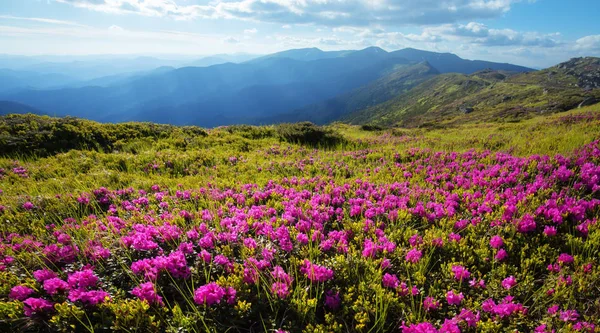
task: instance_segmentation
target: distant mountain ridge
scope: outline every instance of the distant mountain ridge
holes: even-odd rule
[[[515,121],[538,114],[568,110],[583,105],[594,104],[600,102],[600,58],[576,58],[541,71],[521,73],[487,70],[474,73],[469,75],[453,73],[449,73],[436,76],[415,87],[406,93],[397,96],[389,101],[345,115],[340,120],[356,124],[374,124],[386,126],[399,126],[408,127],[449,125],[456,123],[497,120],[504,121]]]
[[[308,120],[323,123],[343,118],[349,114],[383,103],[406,93],[414,87],[432,77],[447,72],[468,73],[487,68],[524,72],[532,69],[514,65],[466,60],[454,55],[407,49],[389,52],[377,47],[371,47],[361,50],[325,51],[315,48],[289,50],[243,61],[248,55],[240,55],[237,63],[228,62],[214,65],[209,63],[224,61],[222,57],[200,59],[195,63],[209,65],[203,67],[189,66],[176,68],[162,65],[151,70],[124,73],[82,81],[56,89],[44,87],[22,88],[0,91],[0,99],[17,102],[49,114],[76,116],[105,122],[146,121],[184,125],[216,126],[238,123],[265,123]],[[156,61],[152,58],[140,58],[138,69]],[[85,67],[85,63],[78,63],[72,70]]]
[[[442,73],[456,73],[469,74],[486,69],[490,69],[517,72],[525,72],[534,71],[533,69],[521,66],[505,63],[500,63],[477,60],[469,60],[463,59],[452,53],[439,53],[414,49],[412,48],[404,48],[406,49],[390,52],[395,56],[401,57],[413,61],[420,62],[425,61]]]
[[[0,115],[15,114],[25,114],[29,113],[41,115],[45,115],[47,114],[41,111],[24,104],[8,101],[0,101]]]

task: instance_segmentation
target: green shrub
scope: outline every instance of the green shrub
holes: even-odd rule
[[[381,131],[385,129],[381,126],[372,124],[365,124],[361,126],[361,130],[366,131]]]
[[[25,115],[9,115],[0,117],[0,150],[4,156],[20,155],[35,156],[47,156],[74,149],[83,150],[111,151],[123,147],[125,143],[135,139],[146,139],[153,140],[173,138],[183,146],[195,137],[204,137],[208,135],[203,129],[194,126],[178,127],[174,126],[148,123],[134,123],[104,124],[72,117],[57,118],[27,114]]]
[[[247,125],[231,125],[233,126],[228,126],[224,129],[229,133],[234,134],[238,134],[243,137],[249,139],[259,139],[273,137],[275,133],[271,127],[263,127]]]
[[[276,130],[279,137],[282,141],[304,145],[312,147],[334,147],[340,144],[346,143],[346,140],[338,133],[330,129],[313,124],[309,122],[303,122],[299,123],[288,124],[288,123],[277,125]]]

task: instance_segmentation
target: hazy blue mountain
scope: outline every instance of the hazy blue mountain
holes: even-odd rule
[[[0,99],[22,103],[49,114],[77,116],[102,121],[118,122],[132,120],[211,126],[235,123],[254,123],[277,122],[287,119],[326,122],[340,116],[384,102],[404,93],[415,85],[441,72],[469,72],[483,66],[495,69],[509,68],[518,71],[526,71],[524,67],[497,63],[465,60],[451,54],[444,54],[407,49],[390,53],[376,46],[361,50],[328,52],[314,48],[285,51],[239,63],[230,62],[202,67],[194,66],[182,67],[163,65],[164,60],[150,57],[142,57],[118,62],[116,58],[96,59],[92,61],[56,62],[35,65],[41,71],[80,72],[78,76],[94,76],[101,72],[112,73],[55,89],[47,88],[0,90]],[[224,59],[217,57],[206,59],[206,64]],[[109,71],[104,68],[114,63]],[[19,83],[14,81],[10,86],[15,86]]]
[[[325,100],[360,87],[389,74],[400,66],[409,66],[403,58],[388,59],[361,67],[354,67],[346,72],[334,65],[327,59],[310,62],[310,66],[306,66],[306,72],[311,73],[310,67],[315,68],[326,74],[320,77],[310,75],[304,76],[305,81],[266,85],[253,85],[227,94],[216,94],[199,102],[181,105],[173,109],[163,106],[147,111],[132,119],[143,119],[149,121],[160,121],[168,113],[169,123],[182,124],[201,124],[205,126],[214,126],[238,123],[267,123],[280,122],[278,116],[303,106]],[[347,69],[352,68],[351,62],[354,66],[358,66],[361,62],[349,57],[344,64]],[[298,115],[303,120],[315,120],[315,117],[305,117]],[[210,118],[210,114],[220,115],[218,118]],[[331,72],[326,72],[324,68],[329,68]]]
[[[53,56],[38,56],[34,57],[16,56],[4,56],[0,55],[0,68],[10,69],[17,71],[34,72],[40,74],[57,74],[67,76],[80,81],[87,81],[103,77],[140,72],[149,71],[164,66],[181,67],[193,60],[189,59],[165,59],[153,57],[141,56],[136,57],[128,56],[89,56],[83,57],[67,56],[63,57]]]
[[[317,48],[304,48],[302,49],[293,49],[280,52],[259,57],[249,61],[254,63],[263,61],[268,59],[279,58],[285,58],[302,61],[308,61],[324,59],[334,58],[342,56],[351,53],[356,52],[352,50],[344,51],[323,51]]]
[[[15,102],[9,101],[0,101],[0,115],[13,114],[22,114],[31,113],[40,115],[44,115],[45,113],[39,110],[27,105]]]
[[[439,53],[414,49],[412,48],[406,48],[396,51],[390,53],[393,55],[417,62],[426,61],[439,71],[442,73],[454,73],[471,74],[478,71],[486,69],[500,70],[516,72],[528,72],[533,70],[533,69],[521,66],[504,63],[499,63],[484,61],[463,59],[452,53]]]
[[[417,85],[439,74],[439,72],[426,62],[417,64],[404,64],[396,66],[390,73],[380,78],[360,87],[329,99],[324,100],[314,104],[308,105],[284,115],[275,115],[260,120],[259,123],[267,124],[269,123],[309,121],[319,124],[323,124],[328,123],[353,112],[386,102],[387,101],[407,92]]]
[[[94,86],[53,90],[29,90],[10,95],[7,99],[25,103],[46,112],[54,112],[61,115],[72,115],[104,121],[143,120],[163,121],[167,116],[185,119],[185,123],[193,123],[197,113],[235,117],[253,117],[285,112],[332,97],[365,84],[386,74],[397,64],[408,63],[405,59],[387,56],[376,49],[369,48],[340,57],[306,61],[275,57],[255,63],[225,64],[206,67],[187,67],[163,71],[157,71],[106,87]]]
[[[205,57],[186,63],[186,66],[199,67],[205,67],[210,66],[227,63],[229,62],[234,63],[240,63],[249,61],[260,56],[256,55],[241,53],[237,54],[221,54],[210,56]]]
[[[29,71],[19,71],[7,69],[0,69],[0,92],[4,92],[15,91],[23,89],[45,89],[62,87],[71,84],[73,84],[78,81],[72,77],[60,74],[50,73],[41,73]]]

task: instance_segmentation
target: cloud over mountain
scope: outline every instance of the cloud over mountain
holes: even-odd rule
[[[186,1],[164,0],[55,0],[59,2],[102,12],[124,14],[136,14],[148,16],[172,17],[176,19],[215,18],[230,18],[265,22],[291,24],[315,24],[327,26],[364,26],[378,24],[398,26],[405,25],[421,25],[450,23],[465,20],[492,18],[506,13],[517,0],[446,0],[441,6],[439,0],[413,0],[403,1],[381,0],[351,0],[347,1],[331,0],[251,0],[231,1],[225,0],[210,2],[204,5],[192,4]]]

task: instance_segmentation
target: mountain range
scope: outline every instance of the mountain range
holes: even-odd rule
[[[598,97],[594,71],[598,69],[595,57],[576,64],[539,71],[516,65],[463,59],[453,54],[407,49],[389,52],[375,46],[361,50],[335,51],[329,52],[314,48],[289,50],[264,56],[238,55],[221,55],[194,60],[158,61],[153,58],[139,58],[120,62],[115,59],[56,63],[32,64],[22,60],[20,66],[14,66],[18,59],[12,59],[13,68],[0,70],[0,99],[3,113],[12,105],[15,112],[32,112],[60,116],[70,115],[105,122],[141,121],[210,127],[233,124],[266,124],[284,122],[309,121],[322,124],[338,120],[354,123],[370,123],[383,125],[418,126],[443,118],[445,122],[458,115],[477,120],[485,108],[487,118],[517,117],[521,114],[569,108]],[[0,56],[0,66],[9,63]],[[97,75],[105,66],[107,75]]]

